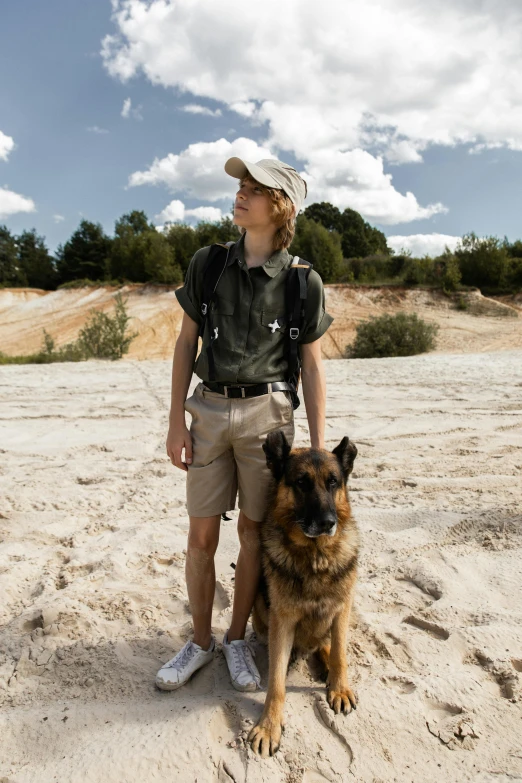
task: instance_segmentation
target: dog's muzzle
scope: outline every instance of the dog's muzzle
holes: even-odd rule
[[[307,525],[302,525],[303,534],[310,538],[315,538],[322,535],[334,536],[337,530],[337,519],[329,519],[327,518],[319,521],[314,520],[313,522]]]

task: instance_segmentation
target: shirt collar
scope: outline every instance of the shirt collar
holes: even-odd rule
[[[262,267],[268,276],[275,277],[281,270],[289,265],[291,261],[291,257],[286,249],[274,252]],[[245,234],[242,234],[239,240],[231,247],[228,261],[228,265],[233,264],[236,260],[240,268],[246,268],[246,264],[244,254],[244,242]]]

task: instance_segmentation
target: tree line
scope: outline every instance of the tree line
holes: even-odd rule
[[[101,225],[84,219],[68,240],[59,246],[53,256],[46,246],[44,237],[38,235],[35,229],[27,230],[15,237],[6,226],[0,226],[0,287],[34,287],[48,290],[84,283],[120,284],[128,282],[166,284],[181,284],[191,259],[198,248],[217,242],[225,242],[239,238],[238,230],[228,215],[217,222],[200,222],[194,227],[184,223],[167,224],[162,232],[158,231],[143,211],[134,210],[115,221],[114,236],[107,236]],[[439,256],[418,258],[394,252],[387,244],[385,235],[367,222],[353,209],[340,210],[332,204],[324,202],[310,205],[297,218],[295,236],[289,252],[311,261],[325,283],[393,284],[437,286],[452,292],[462,285],[479,287],[485,293],[507,293],[522,290],[522,240],[510,241],[491,236],[480,239],[474,232],[464,235],[453,252],[447,248]]]

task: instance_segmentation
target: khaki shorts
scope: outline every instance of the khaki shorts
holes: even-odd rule
[[[266,465],[266,457],[262,447],[268,433],[278,429],[282,429],[291,447],[295,435],[293,409],[290,391],[277,391],[250,398],[226,398],[221,394],[208,390],[201,381],[196,387],[193,394],[185,402],[185,409],[192,417],[190,428],[193,452],[191,465],[187,465],[187,509],[189,516],[202,517],[217,515],[235,509],[236,496],[239,489],[238,506],[248,518],[259,522],[263,520],[267,499],[267,491],[272,475]]]

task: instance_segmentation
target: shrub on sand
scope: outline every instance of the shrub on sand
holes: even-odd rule
[[[395,315],[385,315],[378,317],[374,317],[357,325],[355,342],[346,348],[346,358],[375,358],[416,355],[432,350],[435,346],[435,338],[439,328],[437,324],[430,324],[422,320],[415,314],[399,313]]]

